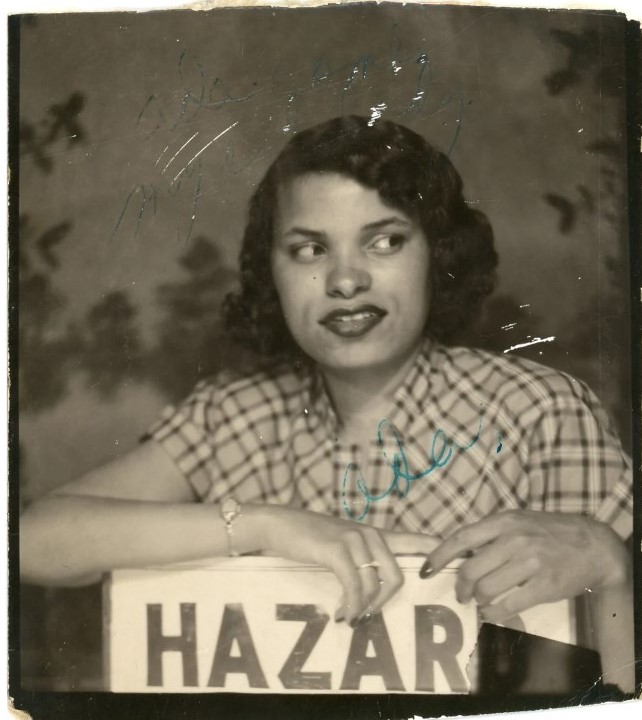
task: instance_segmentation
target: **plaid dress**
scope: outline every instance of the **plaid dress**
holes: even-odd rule
[[[226,372],[199,384],[182,405],[167,408],[145,438],[163,445],[201,501],[216,503],[229,494],[242,503],[255,502],[288,504],[312,511],[355,519],[381,528],[417,532],[444,538],[458,528],[498,511],[520,509],[587,514],[610,525],[625,540],[632,534],[632,468],[602,407],[585,384],[559,371],[516,357],[497,356],[487,352],[426,342],[422,353],[397,390],[386,418],[374,429],[366,457],[354,446],[343,446],[338,439],[338,419],[320,376],[312,370],[297,374],[286,366],[241,377]]]

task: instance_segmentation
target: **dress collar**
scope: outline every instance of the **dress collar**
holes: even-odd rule
[[[387,419],[403,432],[416,416],[422,413],[429,399],[431,376],[435,371],[442,345],[426,337],[415,361],[393,394],[392,403]],[[322,374],[316,366],[311,366],[305,378],[306,394],[306,405],[309,410],[308,420],[327,429],[337,438],[340,421],[329,394]]]
[[[439,343],[433,340],[426,338],[415,361],[393,395],[393,408],[389,419],[399,415],[402,410],[407,415],[419,415],[423,413],[430,400],[430,392],[434,375],[438,370],[442,347]]]

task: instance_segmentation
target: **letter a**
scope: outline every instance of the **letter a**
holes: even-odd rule
[[[208,684],[211,687],[225,687],[227,673],[241,673],[247,676],[250,687],[268,688],[267,682],[260,665],[244,612],[241,604],[226,604],[224,610],[217,644]],[[231,657],[231,651],[234,639],[237,641],[241,656]]]
[[[374,613],[369,622],[354,629],[352,639],[341,687],[342,690],[359,690],[361,678],[365,675],[378,675],[382,677],[386,690],[405,690],[399,673],[387,630],[381,613]],[[365,655],[371,642],[375,652],[375,656],[371,657]]]

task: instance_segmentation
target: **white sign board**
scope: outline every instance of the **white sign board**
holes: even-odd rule
[[[417,574],[424,559],[416,557],[398,557],[406,581],[397,595],[370,621],[353,629],[332,619],[341,599],[340,585],[332,573],[317,567],[299,565],[276,558],[245,557],[219,560],[204,564],[155,569],[115,571],[105,583],[105,641],[110,690],[118,692],[222,692],[389,693],[393,692],[466,693],[472,688],[468,673],[475,670],[471,659],[479,626],[475,604],[460,605],[455,599],[456,569],[449,568],[424,581]],[[537,607],[518,618],[520,629],[564,642],[574,642],[569,602]]]

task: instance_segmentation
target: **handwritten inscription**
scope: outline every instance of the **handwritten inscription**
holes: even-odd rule
[[[442,89],[433,74],[433,63],[426,48],[404,50],[397,26],[393,25],[388,53],[360,55],[345,62],[333,62],[331,57],[319,56],[312,59],[307,67],[284,69],[276,65],[269,82],[261,84],[247,73],[240,72],[234,77],[239,87],[213,69],[208,69],[200,57],[188,49],[181,49],[177,61],[178,94],[154,93],[145,98],[135,120],[135,128],[138,133],[147,123],[153,125],[152,136],[160,130],[188,129],[188,133],[178,138],[171,151],[168,144],[160,154],[164,161],[156,163],[159,172],[168,178],[168,183],[150,182],[136,184],[126,191],[111,234],[111,240],[128,226],[137,235],[145,218],[156,214],[161,196],[184,196],[186,200],[186,218],[177,218],[177,239],[187,243],[192,235],[197,219],[200,199],[206,190],[201,155],[225,134],[223,167],[228,174],[237,174],[273,151],[274,132],[285,134],[295,129],[298,107],[308,100],[314,101],[322,93],[324,113],[328,110],[328,99],[336,104],[336,114],[372,112],[373,122],[392,111],[396,118],[440,116],[449,108],[455,116],[446,153],[452,152],[460,132],[466,103],[462,92]],[[194,124],[202,113],[214,113],[229,108],[251,108],[252,121],[265,125],[265,145],[239,161],[236,157],[234,126],[242,121],[240,114],[230,126],[227,114],[211,137],[197,138],[193,131]],[[372,108],[366,108],[361,93],[371,91],[371,83],[377,76],[386,78],[386,97],[378,99]],[[190,158],[170,174],[166,167],[182,154]],[[396,84],[402,87],[402,95],[392,104],[388,97]],[[403,98],[403,88],[407,88],[408,95]],[[208,197],[215,191],[207,189]]]
[[[342,486],[342,501],[345,512],[349,518],[358,521],[364,520],[368,513],[371,504],[390,496],[395,490],[400,498],[406,497],[414,483],[428,476],[438,469],[447,466],[456,451],[466,451],[473,447],[478,441],[481,433],[483,417],[483,412],[479,418],[479,424],[477,430],[468,443],[460,445],[452,439],[441,429],[437,429],[433,435],[429,456],[430,464],[424,469],[416,473],[411,472],[402,440],[394,426],[385,418],[379,423],[377,431],[377,443],[380,449],[381,455],[392,472],[391,481],[381,493],[373,493],[369,488],[358,464],[350,463],[346,466]],[[348,501],[349,487],[351,480],[361,497],[357,502],[364,507],[360,513],[355,513]],[[395,450],[391,457],[386,450],[384,438],[387,431],[394,441]],[[502,447],[500,439],[495,452],[500,453]]]

